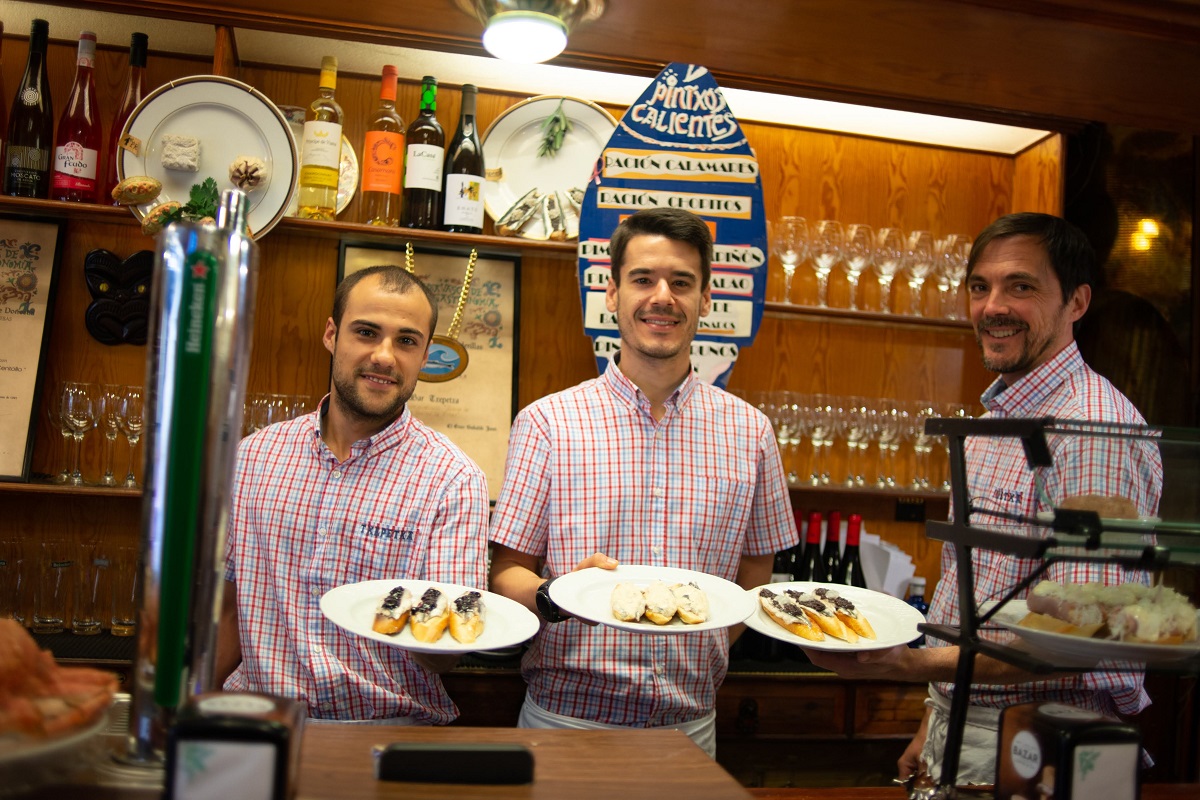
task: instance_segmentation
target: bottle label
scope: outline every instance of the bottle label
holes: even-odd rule
[[[49,166],[49,150],[45,148],[28,147],[10,143],[6,156],[10,170],[21,171],[25,170],[36,171],[46,171]]]
[[[401,172],[404,156],[404,135],[396,132],[370,131],[366,133],[364,148],[364,164],[362,186],[363,192],[382,192],[392,194],[398,194],[400,190]]]
[[[454,173],[446,175],[444,206],[444,225],[451,226],[483,228],[484,207],[482,192],[483,179],[479,176],[466,174]]]
[[[444,147],[425,144],[410,144],[407,148],[404,185],[404,189],[426,189],[440,192],[442,188],[442,178],[444,159]]]
[[[302,167],[324,167],[333,170],[333,182],[325,185],[336,187],[337,175],[340,165],[340,155],[342,132],[342,126],[336,122],[324,121],[306,121],[304,125],[301,160]],[[311,173],[323,173],[323,170],[310,170]]]
[[[71,141],[55,149],[54,173],[52,187],[56,189],[95,189],[98,158],[98,150],[86,148],[79,143]]]

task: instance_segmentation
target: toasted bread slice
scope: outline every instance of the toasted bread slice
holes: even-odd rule
[[[452,604],[449,622],[449,629],[453,638],[460,643],[473,643],[484,630],[484,608],[481,593],[477,591],[468,591],[456,598]]]
[[[429,643],[435,642],[439,640],[447,628],[451,614],[448,601],[443,593],[434,587],[429,587],[422,596],[419,602],[414,605],[410,614],[410,620],[413,636],[419,641]]]
[[[768,589],[760,589],[759,600],[764,610],[773,621],[793,634],[812,641],[822,641],[826,638],[822,630],[811,621],[806,613],[789,598],[775,593]]]
[[[643,593],[645,598],[646,604],[645,614],[646,618],[658,625],[665,625],[673,619],[678,609],[678,605],[672,592],[668,586],[661,581],[654,581],[646,587]]]
[[[412,605],[412,596],[410,591],[402,586],[396,586],[386,595],[377,609],[372,627],[374,631],[387,635],[394,635],[400,632],[407,623]]]
[[[670,587],[677,603],[677,612],[681,620],[687,624],[698,624],[707,621],[709,614],[709,604],[707,596],[694,582],[686,584],[675,584]]]
[[[843,623],[834,612],[831,604],[827,604],[821,597],[811,593],[803,593],[792,590],[786,590],[786,594],[791,597],[802,610],[809,616],[810,620],[820,627],[828,635],[852,643],[858,642],[858,634]]]
[[[610,605],[614,618],[624,621],[635,622],[639,620],[644,613],[646,608],[645,598],[641,589],[631,583],[621,582],[614,587],[610,597]]]
[[[843,596],[835,590],[822,587],[813,591],[826,603],[827,608],[831,607],[837,617],[847,627],[859,636],[870,639],[875,639],[876,635],[870,622],[858,607],[848,598]]]

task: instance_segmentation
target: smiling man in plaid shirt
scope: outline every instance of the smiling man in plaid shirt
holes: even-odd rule
[[[600,377],[531,404],[517,416],[510,440],[504,482],[492,520],[492,588],[542,614],[546,622],[523,659],[523,673],[529,687],[519,723],[524,727],[670,727],[682,729],[710,754],[715,752],[715,695],[727,671],[730,634],[722,628],[677,635],[642,635],[567,619],[549,598],[548,580],[576,569],[632,564],[682,568],[712,574],[749,588],[769,582],[773,554],[798,542],[778,448],[766,416],[736,397],[698,380],[692,373],[689,350],[700,318],[709,312],[712,239],[704,221],[676,208],[634,213],[620,224],[610,240],[611,273],[606,308],[617,316],[622,345],[619,357]]]
[[[981,397],[989,417],[1076,419],[1138,425],[1145,422],[1131,402],[1084,363],[1074,340],[1073,327],[1088,309],[1094,254],[1082,232],[1059,217],[1024,212],[999,218],[981,233],[970,252],[967,279],[972,321],[986,367],[1000,375]],[[1048,437],[1054,466],[1042,470],[1043,487],[1036,486],[1019,439],[967,438],[965,452],[972,525],[995,527],[1012,524],[1008,516],[1031,518],[1070,497],[1096,496],[1124,498],[1142,516],[1156,515],[1162,486],[1162,467],[1158,451],[1142,442],[1125,443],[1060,435]],[[999,711],[1007,706],[1032,701],[1061,702],[1109,714],[1135,714],[1150,704],[1139,673],[1090,672],[1046,680],[984,656],[977,656],[957,783],[994,783]],[[846,655],[810,652],[811,660],[846,677],[931,681],[927,712],[919,731],[897,765],[903,778],[925,770],[938,781],[959,648],[930,637],[927,649],[904,648]],[[1032,572],[1039,562],[975,548],[973,555],[975,603],[996,600]],[[942,576],[930,604],[929,623],[959,625],[958,572],[954,548],[947,542],[942,549]],[[1109,565],[1057,561],[1042,577],[1062,583],[1146,581],[1146,576]],[[1029,536],[1047,536],[1047,527],[1016,528]],[[981,635],[1007,638],[1006,634],[982,630]]]
[[[333,357],[331,390],[315,412],[262,429],[240,442],[228,532],[226,575],[216,669],[227,691],[268,692],[306,702],[310,720],[399,724],[447,724],[458,715],[437,674],[453,666],[453,659],[412,653],[345,632],[322,615],[318,599],[335,586],[373,579],[418,579],[480,587],[486,582],[487,488],[483,472],[451,442],[413,417],[406,405],[415,388],[437,320],[436,302],[421,282],[399,267],[384,266],[353,273],[340,283],[322,341]]]

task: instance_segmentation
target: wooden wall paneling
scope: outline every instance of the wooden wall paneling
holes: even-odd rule
[[[1064,209],[1064,137],[1060,134],[1052,134],[1013,158],[1015,167],[1012,179],[1012,211],[1033,211],[1061,215]]]

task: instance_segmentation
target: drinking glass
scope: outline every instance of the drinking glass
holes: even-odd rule
[[[830,483],[830,476],[828,466],[828,453],[836,436],[837,422],[834,406],[830,397],[823,394],[811,395],[810,402],[805,411],[805,423],[813,454],[811,473],[809,479],[810,485],[826,485]]]
[[[53,397],[45,405],[48,417],[53,427],[58,429],[61,436],[63,448],[63,466],[54,479],[54,483],[65,484],[71,479],[71,447],[73,443],[73,435],[70,427],[65,421],[61,412],[61,399],[64,393],[64,386],[59,384]]]
[[[11,618],[24,625],[25,619],[25,588],[27,580],[25,569],[24,550],[24,541],[20,538],[0,538],[0,620]]]
[[[104,597],[108,590],[108,572],[109,561],[100,544],[96,542],[81,542],[76,545],[75,571],[77,578],[75,599],[71,625],[71,632],[76,635],[98,635],[101,630],[101,614],[104,609]]]
[[[106,486],[117,486],[118,482],[114,474],[114,450],[119,431],[119,407],[122,390],[121,385],[107,384],[102,384],[98,396],[98,418],[99,426],[105,437],[103,458],[104,472],[99,484]]]
[[[771,246],[781,263],[784,280],[782,303],[791,303],[791,290],[793,278],[799,263],[808,257],[808,227],[804,217],[796,216],[782,216],[772,227]]]
[[[944,239],[939,257],[939,267],[940,281],[944,281],[946,287],[942,302],[942,314],[948,319],[960,319],[959,289],[965,278],[971,245],[971,240],[962,234],[951,234]]]
[[[828,278],[834,266],[843,258],[844,236],[840,223],[834,220],[823,220],[818,222],[810,242],[811,260],[817,280],[817,306],[827,308],[827,290]]]
[[[782,462],[787,473],[789,482],[795,482],[795,474],[790,464],[790,458],[791,452],[790,443],[795,436],[793,429],[795,425],[795,416],[792,412],[789,392],[770,392],[766,397],[760,408],[771,422]]]
[[[139,550],[137,546],[129,545],[119,545],[113,563],[112,585],[113,597],[111,624],[111,632],[113,636],[125,637],[134,635],[137,622],[138,600],[137,593],[141,574],[139,566]]]
[[[70,589],[71,569],[73,565],[70,544],[65,539],[46,539],[41,542],[41,552],[36,570],[37,574],[34,589],[34,606],[32,631],[38,634],[51,634],[64,632]]]
[[[930,471],[930,459],[935,437],[925,432],[925,422],[928,418],[938,416],[938,410],[930,403],[919,401],[910,405],[908,422],[908,436],[911,440],[914,457],[914,472],[909,486],[915,490],[927,490],[931,488]]]
[[[840,426],[847,445],[847,476],[843,483],[848,487],[862,487],[866,485],[865,470],[865,460],[871,437],[871,429],[868,405],[863,397],[847,397],[840,405]]]
[[[85,484],[80,467],[80,460],[83,441],[87,432],[96,424],[96,406],[92,394],[92,388],[90,384],[79,382],[65,382],[61,399],[61,414],[63,422],[70,428],[74,442],[74,451],[71,474],[66,483],[78,486]]]
[[[927,231],[914,231],[909,235],[908,252],[905,264],[910,290],[910,315],[922,316],[922,293],[925,281],[936,265],[933,236]]]
[[[863,224],[852,224],[847,227],[844,252],[843,267],[846,273],[849,290],[849,309],[857,310],[857,295],[860,276],[874,261],[874,234],[870,226]]]
[[[969,407],[963,404],[955,403],[944,403],[938,409],[940,416],[948,418],[967,418],[971,416]],[[949,469],[950,441],[948,437],[940,436],[939,439],[945,453],[947,461],[946,468],[940,488],[944,492],[951,492]]]
[[[138,386],[124,386],[119,406],[118,424],[126,438],[129,448],[127,475],[122,486],[136,489],[139,485],[134,475],[135,453],[144,428],[142,387]]]
[[[895,457],[904,435],[907,413],[893,400],[880,400],[876,408],[874,431],[879,454],[880,472],[876,482],[877,488],[893,488],[897,487]]]
[[[891,290],[894,277],[904,263],[906,251],[905,238],[900,228],[886,227],[876,230],[874,258],[872,263],[880,289],[880,312],[891,313]]]

